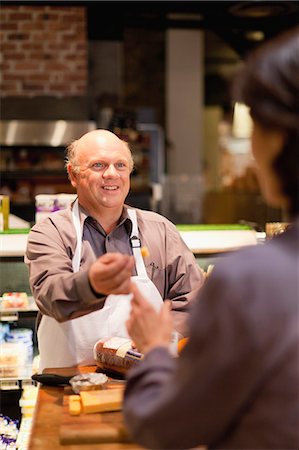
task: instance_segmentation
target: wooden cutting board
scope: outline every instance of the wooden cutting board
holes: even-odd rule
[[[60,443],[65,445],[78,444],[112,443],[119,442],[131,442],[125,428],[122,412],[111,412],[84,414],[83,413],[78,416],[70,416],[68,408],[68,396],[73,393],[70,387],[66,387],[64,391],[63,401],[62,418],[59,433]],[[121,384],[117,382],[108,384],[109,389],[120,388]]]

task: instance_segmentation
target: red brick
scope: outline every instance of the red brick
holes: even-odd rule
[[[38,20],[47,21],[58,21],[60,16],[56,13],[52,13],[46,10],[40,12],[39,13],[36,17]]]
[[[44,87],[44,82],[42,82],[40,83],[35,81],[33,84],[31,81],[23,81],[22,85],[23,89],[27,90],[42,91],[43,91]]]
[[[23,49],[26,50],[41,50],[43,48],[44,44],[41,42],[24,42],[22,46]]]
[[[18,70],[23,70],[27,71],[34,70],[38,70],[40,66],[36,63],[35,62],[33,63],[29,62],[25,62],[23,63],[15,63],[15,69]]]
[[[44,42],[42,43],[54,42],[58,42],[60,38],[60,35],[54,32],[49,32],[45,31],[43,32],[39,32],[35,33],[35,40],[40,41]]]
[[[18,29],[18,25],[17,22],[3,22],[5,23],[1,23],[1,29],[4,30],[9,31],[13,31]]]
[[[84,18],[77,14],[73,14],[72,13],[68,14],[63,14],[61,17],[61,21],[65,23],[81,23],[83,19]]]
[[[11,91],[16,89],[17,85],[17,83],[9,83],[3,82],[5,83],[1,83],[0,86],[1,93],[4,93],[6,91]]]
[[[56,51],[58,50],[62,52],[65,51],[69,50],[70,47],[68,43],[68,45],[61,43],[48,42],[47,45],[47,49],[51,50]]]
[[[37,30],[39,31],[44,29],[45,27],[44,23],[43,23],[39,21],[30,21],[32,22],[27,22],[21,23],[19,27],[20,31],[33,31]]]
[[[56,60],[56,57],[54,53],[53,52],[33,51],[35,52],[30,52],[28,55],[30,59],[38,60],[42,61],[47,60],[47,61],[52,59]]]
[[[83,41],[84,41],[84,35],[81,33],[75,33],[71,34],[65,33],[63,36],[63,40],[66,42]]]
[[[77,50],[82,50],[87,51],[87,41],[82,41],[84,42],[76,42],[74,43],[76,51]]]
[[[45,67],[44,65],[45,70],[50,71],[64,71],[68,69],[68,65],[64,63],[54,62],[45,62]]]
[[[45,8],[45,6],[33,5],[22,5],[24,6],[20,6],[20,11],[23,12],[38,13],[39,11],[43,11]]]
[[[44,82],[49,80],[50,78],[50,74],[45,73],[42,73],[38,74],[30,74],[30,79],[34,81],[42,81]]]
[[[80,74],[73,73],[75,74],[65,74],[64,76],[64,80],[71,81],[86,81],[86,75],[84,74],[80,75]]]
[[[25,20],[32,20],[32,14],[24,12],[14,12],[16,13],[11,13],[9,16],[9,20],[14,21],[14,20],[18,21]]]
[[[27,33],[12,33],[7,35],[9,41],[10,40],[28,40],[29,38],[29,34]]]
[[[4,71],[8,71],[10,67],[10,64],[7,64],[6,60],[5,62],[0,63],[0,70],[3,71],[3,75],[4,75]]]
[[[0,22],[1,24],[7,20],[8,15],[6,9],[2,8],[2,10],[0,7]]]
[[[78,54],[74,53],[64,54],[64,59],[68,61],[78,61],[76,60],[81,59],[81,56]]]
[[[10,51],[6,52],[3,52],[5,59],[12,61],[19,60],[24,60],[26,55],[25,54],[20,52],[15,52]]]
[[[16,11],[20,9],[20,6],[14,5],[6,5],[1,7],[1,10],[6,12],[8,13],[12,11]]]
[[[8,51],[15,50],[17,47],[16,43],[12,42],[8,42],[10,43],[1,43],[1,49],[3,52]]]
[[[56,22],[47,22],[43,25],[45,25],[47,30],[51,32],[57,32],[62,33],[66,31],[67,30],[66,26],[62,24],[58,21],[54,21]]]
[[[8,73],[4,73],[3,76],[3,80],[6,81],[20,81],[24,79],[24,76],[22,74]]]
[[[49,88],[56,90],[68,92],[70,87],[71,86],[67,83],[55,83],[51,82],[53,83],[49,84]]]

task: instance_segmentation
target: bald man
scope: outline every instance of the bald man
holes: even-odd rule
[[[150,302],[158,309],[165,298],[171,300],[174,326],[179,338],[186,334],[186,318],[190,304],[203,284],[204,278],[191,251],[187,248],[173,224],[159,214],[130,207],[124,203],[130,188],[130,176],[134,165],[129,145],[110,131],[99,129],[87,133],[68,147],[66,167],[71,184],[76,188],[77,198],[70,208],[53,214],[33,227],[29,235],[25,259],[29,267],[31,289],[39,310],[37,322],[40,359],[40,371],[46,367],[65,367],[79,364],[86,365],[94,363],[93,346],[101,338],[113,336],[128,337],[125,323],[129,315],[131,297],[129,293],[132,280],[138,286]],[[150,256],[144,259],[141,254],[141,246],[148,247]]]

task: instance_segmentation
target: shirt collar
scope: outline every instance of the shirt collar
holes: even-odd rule
[[[88,214],[86,210],[80,205],[79,204],[80,216],[80,220],[81,226],[83,226],[86,220],[93,226],[97,229],[101,231],[102,234],[106,235],[106,234],[101,225],[98,221]],[[132,222],[128,215],[127,211],[128,207],[127,205],[124,205],[122,213],[118,224],[116,228],[117,228],[123,224],[129,236],[131,235],[132,227]]]

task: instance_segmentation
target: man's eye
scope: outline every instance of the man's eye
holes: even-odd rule
[[[105,168],[105,164],[101,162],[97,162],[93,164],[92,167],[92,168],[97,169],[101,169]]]
[[[119,169],[123,169],[127,167],[125,163],[123,162],[117,162],[115,165],[116,168]]]

